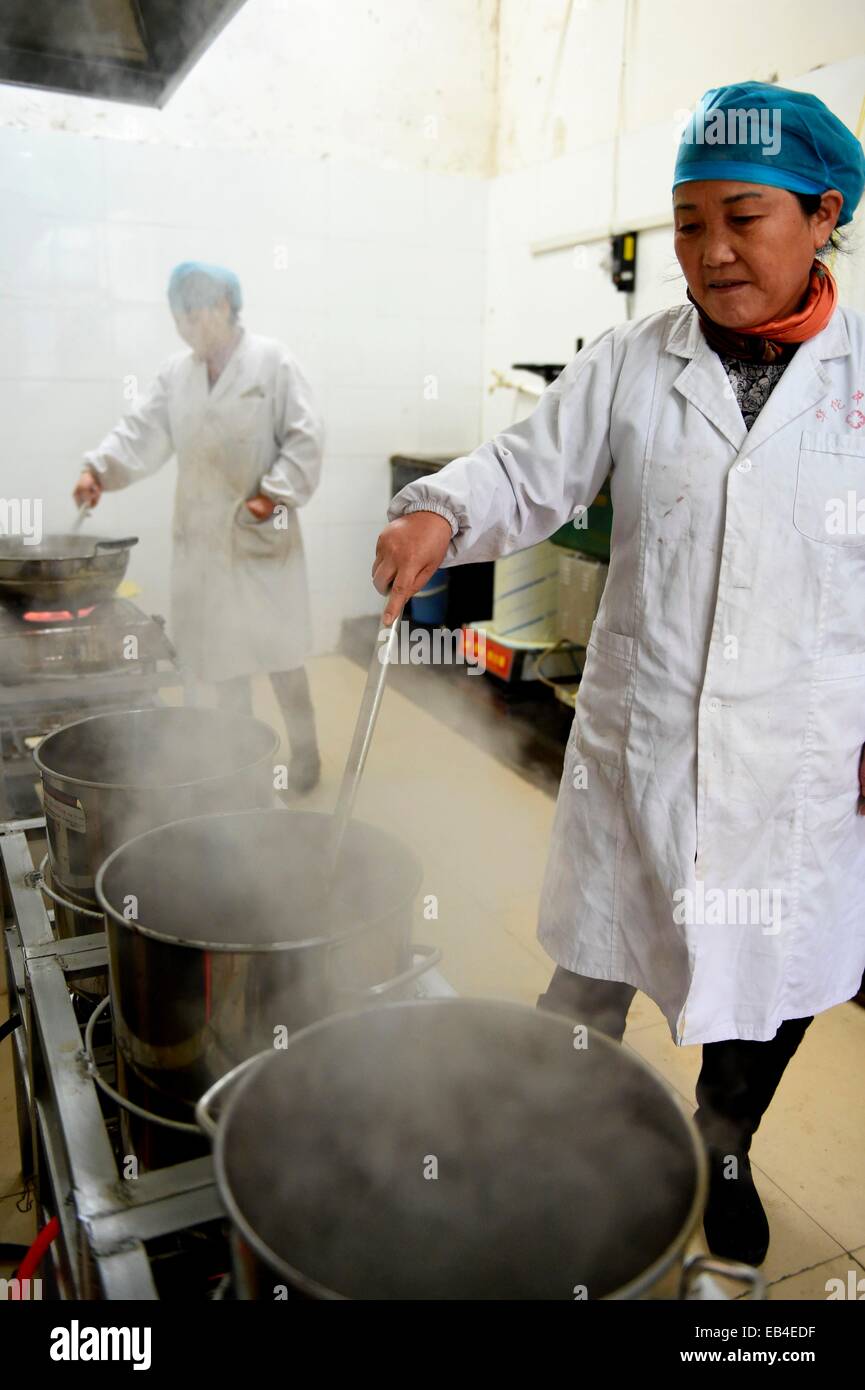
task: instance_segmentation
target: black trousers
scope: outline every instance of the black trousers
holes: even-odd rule
[[[304,667],[295,670],[270,673],[270,679],[285,722],[292,754],[301,756],[317,754],[317,742],[314,712],[307,674]],[[252,710],[252,698],[251,679],[245,675],[216,684],[218,707],[240,714],[249,714]]]
[[[721,1152],[747,1153],[756,1130],[773,1097],[785,1069],[814,1017],[784,1020],[773,1039],[762,1042],[733,1039],[703,1045],[701,1069],[696,1087],[697,1111],[695,1119],[707,1145]],[[546,992],[538,998],[538,1007],[564,1016],[575,1023],[583,1023],[620,1042],[623,1037],[627,1014],[637,989],[627,984],[591,979],[557,966]]]

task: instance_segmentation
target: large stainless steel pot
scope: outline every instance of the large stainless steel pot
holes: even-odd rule
[[[148,1111],[170,1119],[194,1122],[194,1103],[213,1081],[261,1049],[286,1044],[291,1033],[332,1012],[407,987],[433,959],[429,948],[412,947],[412,907],[422,882],[422,868],[415,855],[389,833],[356,820],[349,825],[335,881],[328,888],[319,871],[326,863],[332,818],[325,814],[277,809],[201,817],[153,830],[116,849],[99,871],[95,888],[107,918],[112,1006],[121,1091]]]
[[[86,935],[103,927],[94,887],[97,870],[112,851],[137,834],[168,821],[219,810],[243,809],[269,805],[273,796],[273,762],[280,742],[274,730],[252,718],[218,710],[179,707],[123,711],[96,715],[70,723],[43,739],[34,755],[42,780],[56,929],[61,937]],[[78,982],[86,993],[99,993],[99,981]]]
[[[36,605],[51,611],[84,608],[112,595],[126,572],[131,547],[137,544],[137,538],[112,539],[88,537],[71,533],[49,536],[37,544],[27,544],[22,537],[0,537],[0,597],[19,604]]]
[[[399,1004],[329,1019],[294,1036],[284,1052],[269,1052],[214,1087],[197,1108],[201,1124],[213,1129],[212,1108],[220,1090],[229,1095],[217,1127],[214,1154],[218,1185],[231,1222],[238,1297],[268,1299],[297,1296],[336,1299],[620,1299],[660,1295],[680,1280],[685,1248],[702,1216],[708,1168],[696,1128],[666,1084],[634,1055],[593,1030],[580,1037],[563,1018],[498,1001],[450,1000]],[[750,1269],[742,1276],[759,1289],[759,1275]]]

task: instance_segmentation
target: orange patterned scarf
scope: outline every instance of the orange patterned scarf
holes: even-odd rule
[[[757,362],[770,363],[784,355],[786,345],[800,343],[814,336],[824,328],[834,311],[838,296],[836,282],[826,266],[815,259],[811,269],[808,288],[800,308],[783,318],[771,320],[742,331],[731,329],[717,323],[708,316],[689,291],[687,296],[698,312],[703,333],[711,347],[721,354]]]

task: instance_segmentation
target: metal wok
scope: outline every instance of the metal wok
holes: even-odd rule
[[[131,547],[137,544],[137,536],[118,539],[97,538],[68,533],[48,536],[37,544],[26,544],[22,537],[0,537],[0,599],[23,605],[39,604],[52,611],[79,608],[93,604],[112,595],[126,572]]]

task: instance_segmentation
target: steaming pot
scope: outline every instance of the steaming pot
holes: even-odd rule
[[[356,820],[349,824],[335,881],[330,888],[317,871],[324,866],[332,818],[326,814],[278,809],[204,816],[154,829],[116,849],[99,871],[95,888],[107,920],[112,1007],[121,1091],[153,1114],[194,1123],[194,1103],[214,1080],[264,1048],[284,1045],[292,1033],[327,1014],[407,987],[439,954],[411,943],[412,910],[423,876],[416,856],[389,833]]]
[[[657,1297],[681,1282],[684,1250],[702,1216],[708,1169],[697,1129],[667,1085],[639,1059],[594,1030],[587,1030],[584,1047],[567,1020],[507,1002],[456,999],[408,1002],[330,1018],[294,1036],[286,1050],[256,1057],[201,1098],[198,1121],[215,1135],[214,1159],[219,1188],[231,1222],[237,1296],[256,1299],[302,1296],[327,1299],[496,1300]],[[751,1287],[761,1287],[758,1272],[730,1264]],[[218,1095],[229,1095],[218,1123],[211,1116]]]
[[[277,733],[256,719],[219,710],[167,706],[94,715],[65,725],[42,740],[34,756],[41,775],[51,875],[55,897],[55,923],[60,937],[86,935],[100,928],[94,882],[99,866],[116,847],[139,833],[167,821],[208,812],[264,806],[272,802],[273,764],[279,744]],[[87,992],[105,993],[91,980]]]

